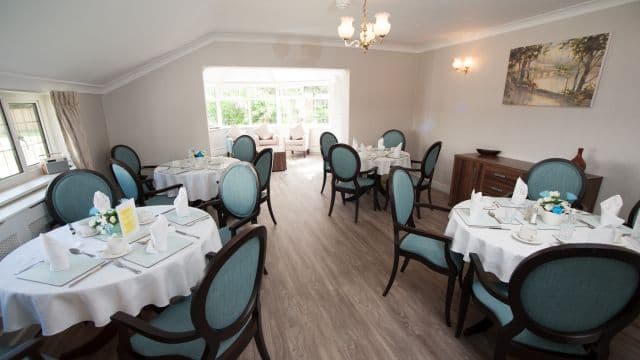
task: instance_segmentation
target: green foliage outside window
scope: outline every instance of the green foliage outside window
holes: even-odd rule
[[[246,106],[240,102],[228,101],[221,101],[222,121],[224,125],[238,125],[247,124],[246,117]]]

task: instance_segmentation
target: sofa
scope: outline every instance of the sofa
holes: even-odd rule
[[[295,152],[302,152],[305,157],[309,152],[309,130],[305,128],[302,124],[297,124],[297,125],[289,129],[289,133],[285,141],[285,151],[291,151],[292,155]]]
[[[256,144],[256,151],[259,152],[266,148],[277,148],[281,146],[281,139],[267,124],[263,124],[254,129],[248,128],[242,128],[235,126],[231,126],[227,135],[227,153],[230,154],[235,139],[242,135],[248,135],[252,137]]]

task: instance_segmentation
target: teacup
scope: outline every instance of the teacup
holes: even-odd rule
[[[526,224],[521,226],[520,230],[518,232],[518,236],[522,239],[530,242],[535,241],[535,240],[537,236],[537,229],[535,225]]]
[[[86,237],[94,235],[97,232],[95,228],[90,227],[87,223],[81,223],[75,225],[75,228],[78,234],[82,237]]]
[[[110,237],[107,243],[107,253],[111,255],[116,255],[121,254],[127,251],[128,247],[128,243],[126,239],[122,237],[121,237],[114,236]]]

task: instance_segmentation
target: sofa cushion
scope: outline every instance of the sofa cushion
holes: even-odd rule
[[[235,141],[236,139],[242,135],[243,135],[243,133],[236,125],[230,127],[228,135]]]
[[[302,124],[298,124],[298,125],[290,129],[290,135],[291,139],[297,140],[299,139],[303,139],[305,134],[304,127],[303,128]]]
[[[260,141],[261,140],[268,140],[273,138],[273,133],[269,128],[268,124],[263,124],[253,131],[258,135]]]
[[[269,139],[260,139],[258,143],[259,146],[273,146],[278,144],[277,139],[274,137],[273,137]]]
[[[287,140],[286,143],[287,145],[300,146],[304,146],[304,141],[303,139],[300,139],[296,140]]]

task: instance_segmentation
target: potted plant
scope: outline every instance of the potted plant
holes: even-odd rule
[[[541,215],[543,222],[549,225],[556,226],[561,224],[564,220],[567,214],[571,213],[571,206],[569,202],[562,199],[559,191],[545,191],[540,193],[540,197],[537,201],[538,214]]]

